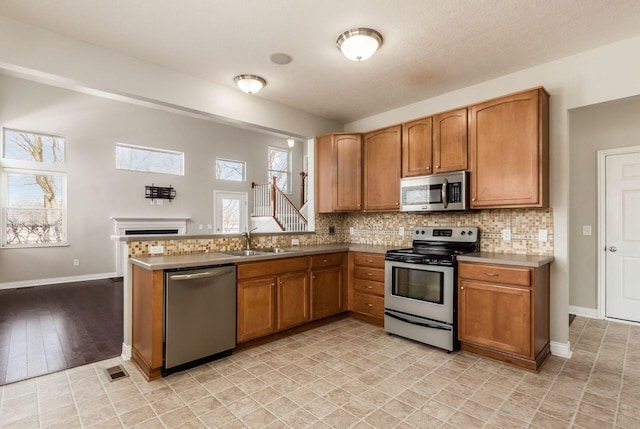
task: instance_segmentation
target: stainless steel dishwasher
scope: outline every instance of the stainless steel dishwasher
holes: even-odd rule
[[[162,374],[165,375],[204,363],[230,354],[236,343],[236,265],[211,266],[165,270],[164,293],[164,323],[163,327],[164,357]]]

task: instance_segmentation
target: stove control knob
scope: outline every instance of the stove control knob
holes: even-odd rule
[[[474,232],[470,230],[469,232],[468,230],[468,235],[472,235],[473,233]]]
[[[463,236],[467,233],[464,231],[465,230],[461,231],[461,235]]]
[[[421,230],[420,233],[424,235],[425,234],[425,230]]]

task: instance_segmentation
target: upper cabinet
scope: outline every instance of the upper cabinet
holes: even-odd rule
[[[464,108],[436,115],[433,118],[433,173],[442,173],[465,170],[467,169],[468,126],[468,109]]]
[[[360,134],[331,134],[316,138],[316,212],[323,213],[353,211],[359,211],[362,207],[362,191],[361,187],[362,179],[362,140]]]
[[[432,135],[432,118],[429,117],[402,124],[402,177],[432,174],[432,148],[433,144]]]
[[[401,161],[401,125],[395,126],[372,132],[364,135],[364,174],[363,178],[364,186],[364,211],[387,211],[399,209],[400,193]]]
[[[468,120],[468,108],[464,108],[417,120],[403,124],[402,149],[402,177],[406,177],[464,170],[467,170]]]
[[[532,90],[492,100],[470,107],[470,120],[469,165],[471,185],[471,208],[544,207],[548,206],[548,161],[549,153],[548,130],[548,104],[549,96],[542,87]]]

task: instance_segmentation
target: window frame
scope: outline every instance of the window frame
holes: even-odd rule
[[[68,179],[67,168],[67,137],[62,135],[17,129],[9,127],[2,127],[2,138],[0,144],[0,188],[1,192],[0,205],[0,248],[9,249],[64,247],[69,246],[68,239],[68,200],[67,183]],[[9,183],[8,178],[9,174],[41,175],[61,177],[61,206],[59,210],[62,212],[62,236],[60,242],[50,243],[39,243],[11,244],[7,242],[7,211],[15,207],[8,207],[9,189]],[[7,130],[17,132],[65,139],[61,163],[40,162],[29,160],[21,160],[5,158],[5,136]]]
[[[213,220],[214,234],[229,235],[239,234],[246,230],[249,224],[248,207],[248,192],[243,192],[231,191],[213,190]],[[237,197],[240,202],[241,209],[240,210],[240,217],[239,232],[222,232],[222,209],[221,204],[223,197],[231,198]]]
[[[268,146],[267,153],[267,169],[268,183],[271,183],[273,175],[272,176],[271,172],[282,172],[287,173],[287,189],[281,189],[284,193],[289,195],[292,194],[292,155],[292,151],[291,149],[273,146]],[[287,153],[287,170],[272,170],[270,163],[270,153],[272,150],[274,151]]]
[[[151,174],[160,174],[174,176],[185,176],[186,172],[185,161],[185,153],[180,151],[176,151],[168,149],[156,148],[145,146],[129,144],[129,143],[116,142],[114,146],[114,157],[115,169],[121,171],[128,171]],[[181,155],[180,169],[180,174],[165,172],[151,171],[123,168],[118,168],[117,148],[120,147],[131,149],[141,150],[158,153],[163,153],[177,155]]]
[[[215,173],[215,180],[221,180],[229,182],[238,182],[242,183],[247,181],[246,176],[247,178],[247,170],[246,165],[247,165],[246,161],[242,161],[225,158],[216,157],[214,166],[216,170]],[[240,180],[226,179],[217,177],[218,167],[218,161],[242,164],[242,179]]]

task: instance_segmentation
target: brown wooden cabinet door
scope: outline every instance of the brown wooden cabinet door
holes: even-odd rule
[[[334,163],[334,183],[332,184],[334,195],[334,204],[333,211],[356,211],[361,210],[362,202],[362,190],[361,186],[362,178],[362,144],[360,135],[338,135],[334,137],[333,153]]]
[[[339,313],[343,310],[343,266],[319,270],[312,270],[311,275],[311,316],[312,320],[318,319]]]
[[[333,135],[327,135],[316,138],[315,145],[315,199],[316,211],[319,213],[329,213],[333,211],[333,207],[334,181],[333,177],[334,173],[334,164],[332,152],[333,140]]]
[[[469,156],[471,176],[471,208],[508,207],[539,207],[547,205],[548,169],[548,96],[541,88],[489,101],[470,108],[470,129]]]
[[[259,337],[275,332],[276,328],[275,323],[275,294],[276,278],[273,277],[239,281],[237,284],[237,341],[240,342]]]
[[[399,210],[401,166],[401,126],[399,125],[380,130],[364,135],[364,199],[364,210],[375,211]]]
[[[402,124],[402,177],[431,174],[432,172],[432,118],[429,117]]]
[[[307,272],[295,272],[297,273],[286,274],[278,276],[277,293],[278,306],[277,311],[277,329],[280,330],[301,324],[310,320],[310,301],[308,277]]]
[[[468,130],[468,112],[466,108],[456,110],[436,115],[433,120],[433,156],[434,172],[439,173],[466,170],[467,166]]]
[[[477,282],[465,280],[461,280],[458,287],[459,291],[459,339],[464,342],[474,344],[525,357],[532,357],[531,338],[531,290],[527,288],[521,288]]]

